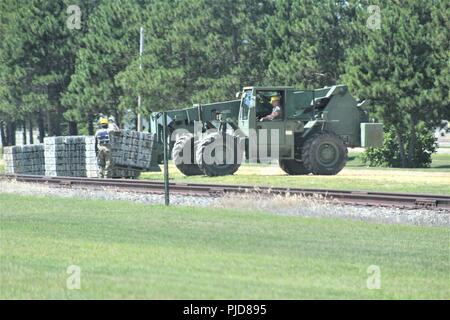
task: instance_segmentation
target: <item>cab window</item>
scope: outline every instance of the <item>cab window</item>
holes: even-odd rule
[[[257,104],[256,115],[258,119],[259,119],[271,114],[273,110],[273,107],[271,103],[271,98],[275,96],[280,97],[281,116],[271,121],[283,120],[284,116],[284,91],[258,91],[256,96]]]
[[[241,120],[248,120],[249,116],[250,108],[254,107],[255,105],[255,99],[253,95],[253,91],[251,90],[245,90],[243,96],[242,101],[242,105],[240,117]]]

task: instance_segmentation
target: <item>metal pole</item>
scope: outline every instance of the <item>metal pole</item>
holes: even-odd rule
[[[144,48],[144,30],[142,26],[140,29],[140,45],[139,52],[140,60],[139,69],[142,70],[142,63],[141,61]],[[137,122],[137,131],[142,131],[142,124],[141,105],[141,97],[139,94],[138,99],[138,103]]]
[[[167,134],[167,113],[163,111],[163,135],[164,165],[164,181],[165,201],[165,205],[168,206],[170,201],[169,200],[169,181],[168,160],[168,155]]]

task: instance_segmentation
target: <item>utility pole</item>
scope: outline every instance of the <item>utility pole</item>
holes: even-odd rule
[[[140,61],[139,68],[141,72],[142,70],[142,56],[144,48],[144,29],[142,26],[140,29],[140,46],[139,51]],[[137,120],[137,131],[142,131],[142,118],[141,111],[142,113],[141,106],[141,95],[138,96],[138,101]]]
[[[168,162],[168,158],[169,158],[168,154],[167,125],[167,113],[163,111],[163,141],[164,147],[163,145],[164,161],[164,181],[165,205],[168,206],[170,202],[169,197],[169,179]]]

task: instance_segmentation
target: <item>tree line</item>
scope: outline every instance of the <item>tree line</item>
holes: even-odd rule
[[[195,103],[233,99],[236,91],[247,85],[289,85],[308,89],[341,83],[347,84],[353,95],[363,99],[372,99],[372,116],[385,124],[386,130],[393,134],[400,166],[414,166],[421,135],[426,133],[442,119],[450,118],[449,73],[450,62],[449,49],[449,2],[444,0],[419,1],[385,0],[376,1],[312,0],[22,0],[3,0],[0,5],[0,133],[4,144],[14,144],[15,128],[23,128],[24,136],[33,127],[39,129],[39,137],[67,134],[93,134],[95,118],[101,113],[114,115],[119,122],[127,111],[137,112],[137,96],[142,98],[141,113],[148,114],[152,111],[185,107]],[[144,55],[139,56],[139,31],[143,26],[145,35]]]

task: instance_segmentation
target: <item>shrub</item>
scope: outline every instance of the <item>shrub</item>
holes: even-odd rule
[[[384,139],[383,146],[378,148],[368,148],[362,155],[362,160],[366,165],[371,166],[402,167],[399,144],[397,140],[395,131],[392,127],[387,129],[384,135]],[[405,134],[402,136],[404,143],[405,157],[410,160],[406,162],[408,167],[419,168],[429,167],[432,161],[431,155],[436,152],[436,139],[432,133],[428,129],[423,126],[419,126],[417,130],[417,140],[413,155],[408,155],[410,140],[409,135]]]

